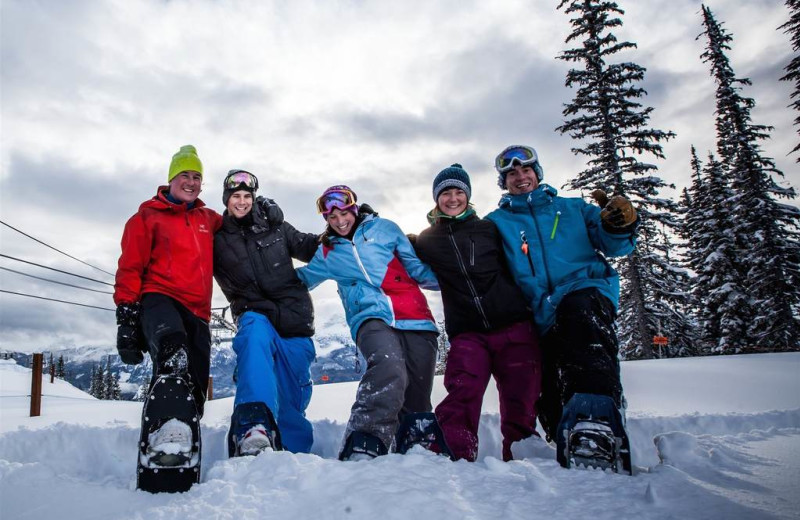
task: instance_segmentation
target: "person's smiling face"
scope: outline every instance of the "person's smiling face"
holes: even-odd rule
[[[508,173],[506,177],[506,186],[510,194],[514,195],[525,194],[535,190],[539,185],[537,176],[532,166],[515,165],[513,170]]]
[[[340,210],[339,208],[333,208],[326,218],[327,222],[334,231],[341,236],[347,236],[355,223],[356,217],[352,212]]]
[[[169,193],[175,199],[183,203],[192,203],[196,201],[201,191],[202,179],[202,174],[195,171],[184,171],[177,175],[169,184]]]

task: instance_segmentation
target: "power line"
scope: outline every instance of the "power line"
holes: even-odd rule
[[[53,283],[75,288],[104,294],[114,294],[111,292],[98,290],[75,285],[67,283],[40,277],[26,273],[3,267],[0,267],[0,269],[11,272],[17,274]]]
[[[114,284],[90,278],[65,271],[46,266],[14,257],[0,253],[0,257],[6,258],[28,264],[47,269],[83,279],[102,284],[114,287]]]
[[[89,263],[77,258],[50,245],[26,233],[0,220],[0,223],[13,230],[41,244],[66,256],[81,263],[100,271],[111,276],[115,276],[114,274],[104,270]]]
[[[116,309],[105,308],[101,307],[62,300],[49,298],[27,294],[4,290],[0,288],[0,293],[4,293],[28,297],[38,299],[68,304],[85,307],[92,308],[114,312]]]

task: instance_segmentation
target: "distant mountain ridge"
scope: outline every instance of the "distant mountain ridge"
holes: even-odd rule
[[[111,371],[119,377],[123,399],[135,399],[141,387],[150,380],[152,365],[149,356],[145,356],[145,362],[135,366],[123,364],[118,356],[114,347],[72,347],[44,352],[45,366],[49,361],[51,352],[56,363],[60,355],[64,357],[66,380],[77,388],[88,391],[91,381],[92,370],[97,366],[105,367],[109,356],[111,360]],[[320,384],[359,380],[365,369],[365,362],[356,348],[346,328],[331,327],[313,337],[317,356],[311,367],[311,376],[314,384]],[[211,348],[210,372],[213,379],[213,398],[231,397],[236,389],[233,379],[237,357],[233,350],[230,338],[215,338]],[[31,366],[32,354],[4,350],[0,350],[0,357],[4,358],[13,357],[20,366]],[[44,370],[48,371],[47,365]]]

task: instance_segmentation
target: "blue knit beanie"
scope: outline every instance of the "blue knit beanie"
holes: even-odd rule
[[[438,196],[447,189],[452,188],[457,188],[463,190],[466,194],[468,201],[471,197],[471,186],[469,176],[460,164],[456,163],[438,173],[433,182],[433,200],[438,202]]]

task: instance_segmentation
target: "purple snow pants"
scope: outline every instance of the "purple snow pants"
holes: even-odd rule
[[[505,461],[512,460],[511,443],[535,435],[536,411],[535,405],[541,391],[541,353],[536,332],[532,322],[525,321],[514,324],[502,329],[486,333],[462,333],[450,339],[450,347],[444,377],[444,383],[448,394],[436,408],[435,412],[449,447],[456,458],[475,461],[478,451],[478,431],[483,397],[491,375],[496,379],[500,403],[501,432],[503,437],[503,457]]]

